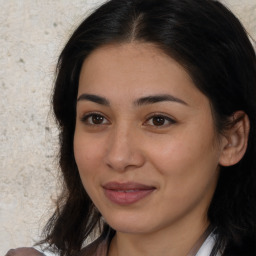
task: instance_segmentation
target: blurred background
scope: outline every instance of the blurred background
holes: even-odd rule
[[[0,144],[0,255],[4,255],[8,249],[23,246],[32,246],[40,237],[40,233],[48,217],[53,213],[55,200],[58,192],[58,168],[56,157],[58,146],[57,130],[52,117],[50,106],[50,99],[54,77],[54,71],[58,56],[68,38],[79,23],[104,0],[23,0],[0,0]],[[252,37],[256,40],[256,0],[222,0],[226,5],[238,16]]]

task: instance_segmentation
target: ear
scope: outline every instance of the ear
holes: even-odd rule
[[[248,116],[242,111],[238,111],[233,114],[231,118],[232,118],[231,122],[234,123],[225,133],[225,135],[223,135],[222,144],[222,150],[219,161],[219,164],[223,166],[230,166],[234,165],[240,161],[243,157],[246,151],[247,147],[249,132],[250,128],[250,124]]]

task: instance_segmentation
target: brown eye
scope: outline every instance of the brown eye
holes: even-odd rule
[[[102,115],[98,114],[92,114],[94,113],[86,115],[85,116],[81,118],[81,121],[86,124],[89,125],[102,125],[107,124],[109,123],[107,119]]]
[[[102,124],[104,121],[104,117],[100,115],[92,115],[91,118],[92,123],[95,124]]]
[[[164,117],[160,116],[155,116],[157,117],[153,117],[152,120],[153,125],[157,126],[161,126],[165,124],[166,119]]]
[[[169,117],[162,115],[154,115],[147,119],[146,123],[145,124],[149,126],[158,127],[166,127],[175,123],[176,123],[176,121]]]

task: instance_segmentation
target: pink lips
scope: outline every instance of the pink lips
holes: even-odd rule
[[[127,205],[132,204],[142,199],[147,196],[155,190],[156,188],[152,186],[149,186],[142,184],[131,182],[124,183],[114,182],[109,182],[103,186],[105,195],[111,201],[116,204],[123,205]]]

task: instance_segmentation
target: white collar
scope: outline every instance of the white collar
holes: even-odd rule
[[[211,233],[204,242],[195,256],[210,256],[212,250],[214,246],[216,241],[215,236],[213,233]],[[216,256],[221,256],[220,252],[218,252]]]

